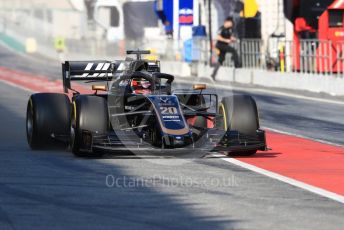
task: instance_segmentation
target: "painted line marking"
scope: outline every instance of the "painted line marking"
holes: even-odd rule
[[[344,2],[344,0],[339,0],[338,3],[337,1],[333,7],[335,8],[339,8]]]
[[[6,84],[15,88],[17,88],[31,93],[36,92],[30,89],[16,84],[2,79],[0,79],[0,82]]]
[[[233,158],[224,158],[225,155],[215,154],[213,154],[213,156],[230,163],[244,168],[249,170],[266,176],[283,182],[311,192],[316,194],[344,204],[344,196],[316,187],[302,182],[282,175],[263,169],[247,163],[241,161]]]
[[[247,88],[238,86],[234,86],[228,85],[230,86],[223,85],[215,82],[211,79],[214,86],[219,89],[229,89],[233,90],[234,89],[243,91],[247,92],[266,93],[274,95],[283,96],[293,98],[308,100],[317,102],[332,103],[330,104],[344,105],[344,102],[340,101],[333,100],[327,99],[317,98],[299,95],[297,95],[289,93],[278,92],[273,90],[263,89],[251,88]],[[186,83],[190,84],[190,81],[185,80],[180,78],[179,78],[175,80],[178,82]],[[234,83],[232,82],[228,82],[228,84]]]

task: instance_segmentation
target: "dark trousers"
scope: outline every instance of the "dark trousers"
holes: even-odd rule
[[[220,52],[218,60],[219,64],[222,65],[225,59],[226,53],[228,53],[228,52],[232,54],[232,58],[234,62],[234,66],[237,68],[240,68],[241,66],[241,62],[238,54],[236,50],[232,47],[227,44],[217,42],[219,43],[216,44],[216,48],[219,49]]]

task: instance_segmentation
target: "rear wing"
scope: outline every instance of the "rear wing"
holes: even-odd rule
[[[119,74],[127,70],[136,71],[137,66],[141,67],[139,64],[145,63],[144,68],[147,72],[155,73],[156,72],[160,72],[160,61],[135,60],[127,61],[116,61],[112,62],[108,61],[101,61],[67,61],[62,64],[62,73],[64,92],[67,93],[70,88],[72,91],[71,85],[71,81],[111,81],[115,76],[115,74]],[[128,51],[127,54],[134,54],[139,55],[149,53],[145,51]]]
[[[94,81],[92,80],[99,81],[106,81],[111,80],[115,72],[118,67],[118,63],[106,61],[67,61],[62,64],[62,72],[64,92],[68,93],[68,89],[71,89],[71,81]]]

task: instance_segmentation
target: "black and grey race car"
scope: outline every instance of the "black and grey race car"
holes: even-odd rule
[[[28,145],[33,149],[51,148],[57,145],[68,145],[73,153],[78,156],[88,156],[122,148],[139,150],[140,149],[161,150],[172,151],[191,150],[222,151],[230,153],[249,155],[255,154],[259,150],[267,150],[265,131],[260,129],[257,107],[254,99],[248,95],[233,95],[219,99],[217,94],[207,90],[205,84],[194,84],[191,89],[179,89],[172,91],[174,76],[160,72],[160,62],[141,59],[143,54],[149,54],[149,51],[127,51],[127,55],[136,55],[136,57],[118,61],[66,61],[62,66],[64,93],[40,93],[32,94],[28,102],[26,125]],[[81,81],[92,84],[93,93],[87,94],[82,94],[70,86],[72,81]],[[71,99],[66,93],[73,92]]]

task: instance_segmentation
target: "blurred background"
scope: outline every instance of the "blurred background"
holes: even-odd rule
[[[40,55],[45,57],[62,61],[68,59],[115,59],[124,56],[127,49],[149,49],[153,52],[149,58],[158,58],[162,60],[186,63],[192,74],[198,70],[199,65],[212,66],[217,60],[218,51],[215,47],[217,31],[227,16],[233,16],[235,23],[234,33],[238,40],[233,45],[240,55],[244,68],[259,69],[279,72],[328,75],[342,77],[343,69],[343,55],[344,27],[343,23],[344,1],[340,0],[176,0],[145,1],[141,0],[61,0],[57,1],[45,0],[0,0],[0,42],[19,52],[34,56]],[[233,67],[230,53],[224,66]]]

